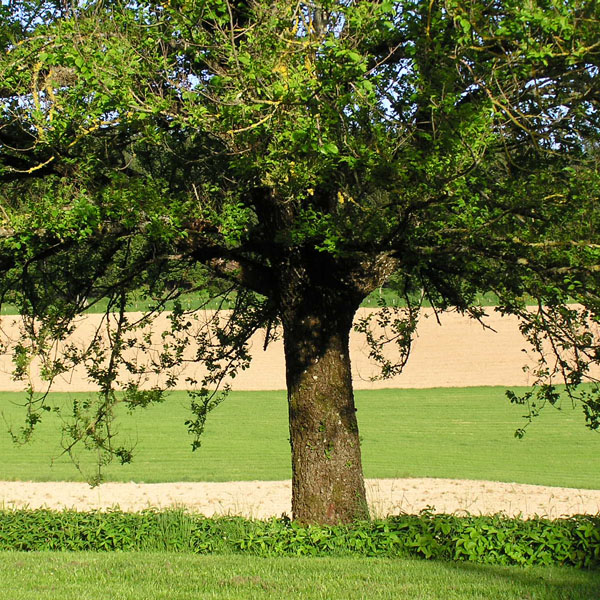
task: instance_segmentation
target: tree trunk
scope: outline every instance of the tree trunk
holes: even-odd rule
[[[349,349],[349,335],[356,306],[334,302],[329,298],[323,301],[302,302],[286,312],[283,319],[292,460],[292,509],[294,519],[304,523],[345,523],[368,516],[358,430],[352,385]]]

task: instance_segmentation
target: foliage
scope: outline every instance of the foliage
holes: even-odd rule
[[[467,561],[484,564],[533,566],[538,565],[567,565],[583,568],[597,568],[600,564],[600,523],[598,517],[582,515],[553,521],[541,519],[524,520],[507,518],[500,515],[458,517],[425,511],[418,515],[407,515],[349,525],[303,527],[287,519],[263,521],[250,521],[237,517],[206,518],[177,510],[161,511],[147,510],[140,513],[98,512],[5,510],[0,512],[1,531],[0,550],[35,551],[53,550],[64,551],[120,551],[143,550],[226,554],[241,553],[262,556],[342,556],[415,557],[429,559]]]

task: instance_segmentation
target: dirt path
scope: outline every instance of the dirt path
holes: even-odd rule
[[[243,482],[209,483],[204,482],[143,484],[131,483],[107,483],[95,488],[83,483],[0,482],[0,506],[8,507],[94,509],[106,509],[117,505],[123,510],[136,511],[151,507],[184,507],[207,516],[218,515],[241,515],[262,519],[291,513],[291,486],[289,481],[248,481]],[[463,514],[494,514],[500,512],[513,516],[531,517],[535,515],[553,518],[575,514],[596,514],[600,512],[600,491],[548,487],[494,482],[415,478],[367,480],[367,494],[372,516],[406,513],[417,513],[428,507],[435,507],[436,512]]]

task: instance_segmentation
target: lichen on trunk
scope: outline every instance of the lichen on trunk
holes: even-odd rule
[[[352,385],[349,349],[349,335],[355,308],[327,302],[327,306],[322,303],[312,303],[310,310],[298,309],[284,319],[284,339],[289,409],[290,437],[292,452],[292,510],[294,519],[304,523],[344,523],[368,517],[358,429]]]

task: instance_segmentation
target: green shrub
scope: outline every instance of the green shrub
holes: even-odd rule
[[[0,550],[32,551],[47,550],[76,551],[125,551],[146,550],[225,554],[244,553],[262,556],[356,556],[415,557],[503,565],[569,565],[582,568],[597,568],[600,564],[600,516],[581,515],[559,520],[535,519],[525,520],[500,516],[455,516],[423,512],[419,515],[405,515],[344,526],[302,526],[287,519],[259,521],[235,517],[207,518],[180,510],[148,510],[137,513],[128,513],[119,511],[91,512],[36,510],[2,510],[0,514]]]

